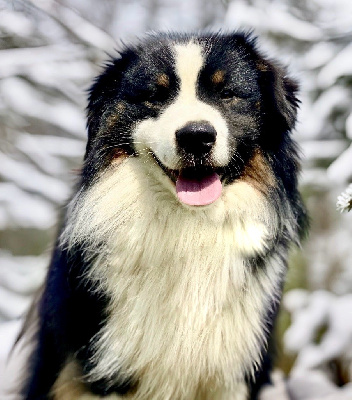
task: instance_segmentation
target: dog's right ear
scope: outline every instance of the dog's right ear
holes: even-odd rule
[[[297,97],[298,88],[298,83],[293,79],[288,77],[286,69],[280,65],[271,61],[265,59],[261,59],[257,61],[257,66],[260,76],[260,82],[264,98],[263,99],[263,104],[266,115],[271,116],[271,120],[265,121],[267,126],[276,137],[281,136],[290,131],[294,128],[297,116],[299,101]]]
[[[297,82],[288,76],[287,69],[279,63],[266,57],[258,50],[256,37],[251,34],[252,33],[236,36],[236,40],[250,53],[254,54],[254,64],[257,70],[262,97],[261,102],[262,115],[264,115],[263,122],[272,143],[278,143],[283,136],[288,133],[294,128],[297,116],[299,102],[297,95],[299,87]],[[270,139],[266,136],[266,140]]]

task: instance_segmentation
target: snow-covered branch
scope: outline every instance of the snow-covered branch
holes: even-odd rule
[[[344,192],[339,196],[338,195],[337,204],[337,209],[341,211],[342,212],[347,211],[351,211],[352,207],[352,184],[350,184]]]

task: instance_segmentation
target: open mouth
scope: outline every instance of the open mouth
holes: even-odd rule
[[[153,156],[159,166],[175,184],[177,197],[183,204],[194,206],[205,206],[213,203],[220,197],[222,192],[221,173],[220,169],[202,165],[198,166],[181,168],[180,170],[173,169],[169,169],[163,165],[159,159],[153,153]]]

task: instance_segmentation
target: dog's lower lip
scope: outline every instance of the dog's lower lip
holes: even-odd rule
[[[158,158],[153,152],[152,155],[158,165],[165,173],[171,180],[172,182],[176,183],[176,181],[180,173],[180,171],[175,169],[170,169],[165,166]]]
[[[180,171],[176,169],[171,169],[165,166],[159,159],[155,154],[155,153],[151,151],[150,153],[158,165],[170,179],[175,185],[176,183],[176,181],[180,173]]]

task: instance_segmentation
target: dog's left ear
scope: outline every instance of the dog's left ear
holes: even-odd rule
[[[298,88],[298,83],[293,79],[288,76],[285,68],[270,61],[262,59],[257,62],[257,66],[260,76],[260,83],[262,87],[262,92],[264,96],[264,108],[266,108],[266,115],[270,116],[274,116],[274,119],[266,121],[272,129],[276,130],[278,134],[283,134],[290,131],[294,128],[297,116],[299,101],[297,97]]]

